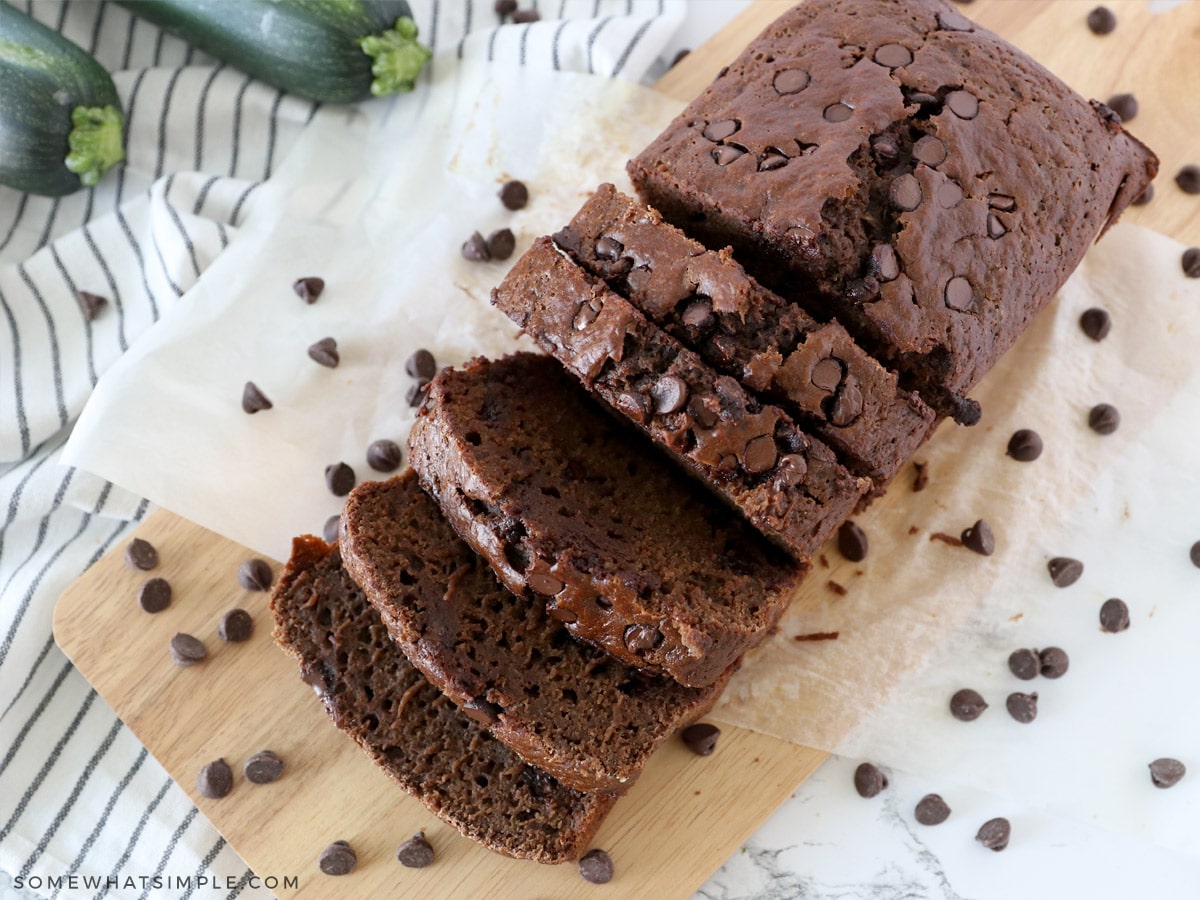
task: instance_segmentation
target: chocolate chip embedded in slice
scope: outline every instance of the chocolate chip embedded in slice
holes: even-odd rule
[[[1043,441],[1038,433],[1030,429],[1020,429],[1013,434],[1008,443],[1007,450],[1007,455],[1016,461],[1027,462],[1033,461],[1040,457],[1043,450]]]
[[[203,766],[197,775],[196,784],[197,789],[201,796],[211,799],[219,799],[228,795],[232,789],[233,779],[232,770],[222,757]]]
[[[947,820],[952,810],[941,796],[935,793],[931,793],[924,796],[916,805],[914,812],[914,817],[919,824],[930,826],[940,824]]]
[[[969,32],[973,31],[973,25],[968,19],[952,10],[944,10],[938,12],[936,17],[939,27],[943,30]]]
[[[396,442],[386,439],[381,439],[373,442],[369,445],[366,456],[368,464],[373,470],[384,473],[395,471],[400,466],[402,459],[402,450]]]
[[[651,396],[654,402],[654,411],[658,414],[668,414],[676,412],[684,407],[688,398],[688,387],[682,378],[674,375],[667,374],[656,380],[651,388]]]
[[[1085,335],[1094,341],[1099,342],[1107,336],[1111,329],[1111,317],[1106,310],[1094,307],[1086,310],[1081,315],[1079,320],[1081,329]]]
[[[1088,424],[1093,431],[1101,435],[1110,435],[1118,429],[1120,422],[1120,415],[1118,410],[1110,404],[1102,403],[1096,405],[1089,411]]]
[[[405,373],[414,378],[432,379],[437,373],[437,366],[435,357],[428,349],[420,348],[413,352],[405,362]]]
[[[513,179],[506,182],[499,191],[499,197],[503,206],[510,211],[520,210],[527,205],[529,197],[528,187],[521,181]]]
[[[218,627],[218,634],[221,639],[227,642],[236,643],[244,642],[251,637],[253,630],[253,620],[251,616],[246,610],[238,608],[229,611],[223,616]]]
[[[482,697],[478,697],[463,704],[462,709],[465,714],[474,721],[486,728],[498,721],[503,709],[498,705],[489,701]]]
[[[325,367],[336,368],[340,361],[340,355],[337,348],[336,340],[332,337],[325,337],[309,346],[306,353],[312,360]]]
[[[905,173],[893,180],[889,187],[889,199],[892,206],[901,211],[912,211],[919,207],[923,198],[922,188],[918,180],[911,173]]]
[[[623,637],[624,644],[631,651],[639,654],[648,652],[657,648],[662,644],[664,637],[660,629],[654,625],[646,624],[631,624],[625,630]]]
[[[931,135],[925,135],[917,140],[913,146],[912,153],[914,159],[931,167],[935,167],[944,162],[948,154],[945,144],[938,138]]]
[[[434,849],[422,831],[418,831],[414,836],[400,845],[396,853],[397,860],[404,866],[408,868],[423,868],[433,864],[435,857]]]
[[[1061,588],[1067,587],[1078,581],[1084,570],[1084,564],[1077,559],[1062,557],[1057,557],[1049,560],[1047,567],[1052,581],[1055,586]]]
[[[613,863],[609,855],[604,850],[594,849],[589,851],[579,860],[578,867],[581,876],[584,880],[594,884],[604,884],[610,882],[614,873]]]
[[[1181,257],[1181,267],[1186,277],[1193,278],[1200,278],[1200,247],[1190,247],[1184,251]]]
[[[954,276],[948,281],[944,290],[944,303],[947,308],[957,311],[966,311],[974,304],[974,295],[972,286],[969,280],[962,276]]]
[[[1200,165],[1193,164],[1189,164],[1182,167],[1175,176],[1175,182],[1180,189],[1189,194],[1200,194]]]
[[[867,535],[863,529],[851,520],[847,520],[839,528],[837,538],[838,549],[842,556],[852,562],[859,562],[865,559],[867,554],[869,545]]]
[[[356,477],[352,468],[344,462],[339,462],[326,466],[325,473],[325,478],[328,488],[335,496],[342,497],[347,495],[354,488],[356,481]]]
[[[318,866],[323,873],[332,876],[342,876],[350,873],[356,867],[357,857],[352,847],[344,839],[332,843],[323,850],[318,859]]]
[[[767,472],[775,466],[778,458],[778,453],[773,436],[769,434],[759,436],[748,442],[743,453],[743,466],[748,473],[755,474]]]
[[[168,581],[162,578],[151,578],[142,585],[138,593],[138,604],[145,612],[153,614],[160,612],[169,606],[172,598],[172,588]]]
[[[711,755],[715,749],[721,732],[719,727],[710,723],[695,723],[684,728],[680,733],[681,740],[695,755],[706,756]]]
[[[252,558],[242,562],[237,571],[237,581],[243,589],[251,591],[267,591],[272,584],[273,576],[270,565],[264,560],[257,558]]]
[[[1106,35],[1115,30],[1117,23],[1117,18],[1111,10],[1103,6],[1096,6],[1087,16],[1087,26],[1095,35]]]
[[[505,228],[492,232],[488,237],[486,242],[489,257],[494,260],[506,260],[511,257],[515,247],[515,236],[511,229]]]
[[[171,638],[169,645],[169,650],[173,661],[177,666],[186,667],[194,665],[204,660],[207,654],[205,646],[200,640],[189,634],[183,633],[178,633]]]
[[[1008,666],[1013,675],[1022,680],[1032,680],[1039,674],[1041,667],[1041,661],[1039,655],[1031,649],[1023,648],[1012,652],[1008,659]]]
[[[252,755],[245,763],[243,769],[244,775],[249,782],[256,784],[264,784],[274,782],[280,778],[286,765],[272,750],[262,750]]]
[[[776,92],[781,95],[788,95],[798,93],[808,87],[811,79],[807,71],[799,69],[790,69],[777,72],[773,79],[773,86]]]
[[[1138,101],[1133,93],[1120,93],[1109,98],[1106,105],[1120,116],[1123,123],[1127,123],[1136,117],[1139,108]]]
[[[826,107],[823,111],[823,118],[830,123],[839,123],[849,120],[852,116],[854,111],[853,107],[844,102],[839,102]]]
[[[989,706],[977,691],[964,687],[951,696],[949,705],[952,716],[961,721],[975,721]]]
[[[407,402],[410,407],[418,407],[423,404],[427,395],[427,390],[430,380],[424,378],[420,378],[412,385],[407,389],[405,397]]]
[[[134,538],[126,547],[124,557],[127,566],[135,570],[148,571],[157,567],[159,560],[156,548],[149,542],[140,538]]]
[[[1056,679],[1065,674],[1069,667],[1069,656],[1061,647],[1049,647],[1040,651],[1040,674],[1047,678]]]
[[[979,519],[973,525],[963,531],[961,537],[963,545],[977,554],[989,556],[995,552],[995,540],[993,532],[989,524],[985,520]]]
[[[880,792],[888,787],[888,778],[877,766],[869,762],[864,762],[857,767],[854,774],[854,783],[856,790],[861,797],[870,798],[877,796]]]
[[[1154,786],[1165,789],[1174,786],[1186,775],[1186,766],[1180,761],[1173,758],[1159,758],[1149,764],[1150,776]]]
[[[317,277],[304,277],[296,280],[293,284],[293,290],[306,304],[314,304],[323,292],[325,285],[324,279]]]
[[[463,244],[461,248],[461,255],[468,260],[478,262],[487,262],[490,258],[487,242],[480,232],[475,231]]]
[[[951,92],[946,96],[945,103],[952,113],[961,119],[968,120],[974,119],[977,115],[979,110],[979,101],[974,95],[965,90],[956,90]]]
[[[977,832],[976,840],[989,849],[999,852],[1007,847],[1011,836],[1011,824],[1005,817],[996,817],[985,822]]]
[[[108,301],[105,297],[86,291],[77,291],[77,299],[87,321],[93,321],[107,305]]]
[[[877,64],[889,68],[896,68],[909,65],[913,60],[913,54],[908,48],[900,44],[893,43],[883,45],[877,48],[872,58]]]
[[[1037,713],[1038,695],[1035,691],[1031,693],[1013,692],[1006,699],[1006,708],[1013,719],[1021,723],[1029,723],[1036,719]]]
[[[731,118],[712,122],[705,126],[701,133],[707,139],[714,142],[723,141],[741,129],[741,121]]]
[[[1128,606],[1124,601],[1118,598],[1110,598],[1102,604],[1099,614],[1099,619],[1102,630],[1107,633],[1118,633],[1128,629],[1130,625],[1130,615]]]
[[[244,386],[242,398],[242,409],[248,414],[254,414],[260,411],[271,409],[274,405],[253,382],[247,381]]]

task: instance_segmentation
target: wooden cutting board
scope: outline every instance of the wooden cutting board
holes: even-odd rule
[[[300,681],[292,661],[272,645],[266,595],[240,589],[234,573],[249,551],[166,511],[158,511],[135,532],[158,547],[162,563],[154,573],[170,580],[176,593],[169,609],[151,617],[137,608],[136,591],[149,574],[132,571],[122,562],[123,544],[93,566],[63,595],[55,610],[54,632],[59,645],[237,851],[260,876],[296,877],[299,884],[274,888],[279,895],[450,898],[686,897],[702,884],[824,760],[827,754],[740,729],[725,728],[716,755],[698,758],[673,741],[663,748],[603,826],[594,844],[611,852],[618,870],[614,884],[600,888],[583,882],[572,865],[552,867],[508,860],[463,839],[399,790],[329,723],[316,696]],[[1136,93],[1143,107],[1132,129],[1161,155],[1164,174],[1153,202],[1124,217],[1200,245],[1200,199],[1179,192],[1168,179],[1184,162],[1200,162],[1197,101],[1183,86],[1200,84],[1200,3],[1191,2],[1155,18],[1143,2],[1109,2],[1121,21],[1115,34],[1098,39],[1083,24],[1093,0],[979,0],[965,11],[1032,53],[1084,94],[1104,98],[1122,90]],[[665,93],[687,101],[789,4],[760,0],[670,71],[658,85]],[[237,774],[233,793],[220,800],[205,800],[194,790],[197,769],[219,756],[228,759]],[[255,786],[241,778],[240,766],[252,753],[269,747],[287,762],[286,776],[273,785]],[[353,875],[335,880],[316,870],[317,854],[336,838],[354,845],[360,862]],[[405,870],[392,857],[398,844],[423,828],[439,855],[436,864],[424,870]],[[172,664],[166,645],[179,630],[199,636],[209,648],[206,662],[184,670]],[[255,635],[246,644],[225,644],[215,634],[222,613],[239,605],[254,615]],[[901,493],[878,502],[904,502]]]

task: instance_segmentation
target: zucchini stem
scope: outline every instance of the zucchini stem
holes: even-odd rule
[[[358,40],[363,51],[373,59],[372,68],[373,80],[370,88],[372,95],[379,96],[413,90],[416,79],[424,65],[432,57],[432,52],[416,40],[418,29],[416,24],[410,17],[400,17],[394,27],[377,35],[369,35]]]
[[[105,171],[125,158],[122,144],[123,132],[123,116],[117,108],[110,105],[102,107],[75,107],[72,111],[72,129],[68,136],[69,152],[64,162],[67,169],[77,175],[84,186],[90,187],[96,184]]]

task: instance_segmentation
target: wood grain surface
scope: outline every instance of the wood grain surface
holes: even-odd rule
[[[297,890],[277,889],[281,896],[468,898],[687,897],[824,761],[826,754],[743,730],[726,728],[716,755],[700,759],[673,741],[657,755],[630,794],[619,802],[594,843],[612,853],[618,874],[609,887],[589,886],[570,865],[550,867],[505,859],[463,839],[399,790],[330,724],[312,690],[300,682],[293,662],[273,645],[266,595],[240,589],[234,573],[249,551],[166,511],[158,511],[135,532],[157,546],[162,560],[155,573],[136,572],[123,565],[123,544],[97,563],[64,594],[55,610],[54,632],[59,645],[258,875],[297,876]],[[1134,92],[1142,107],[1130,129],[1159,153],[1163,164],[1154,201],[1124,216],[1192,244],[1200,244],[1200,199],[1182,194],[1170,180],[1181,164],[1200,161],[1196,130],[1200,115],[1200,1],[1154,16],[1142,0],[1107,0],[1120,19],[1116,32],[1100,39],[1083,22],[1093,0],[979,0],[963,11],[1026,49],[1085,95],[1105,99],[1116,92]],[[706,45],[694,51],[662,78],[659,89],[679,99],[690,99],[789,3],[782,0],[758,0]],[[227,798],[207,801],[194,790],[198,768],[221,756],[235,769],[235,788]],[[252,785],[240,775],[243,761],[260,749],[272,749],[287,762],[286,775],[274,785]],[[324,876],[315,868],[319,851],[338,838],[357,848],[359,868],[344,879]],[[394,849],[418,829],[424,829],[439,858],[424,870],[406,870],[394,860]],[[153,617],[138,610],[135,592],[151,574],[168,578],[176,591],[171,607]],[[225,644],[215,633],[222,613],[237,606],[253,614],[256,633],[246,644]],[[184,669],[171,663],[167,641],[179,630],[203,639],[210,654],[202,664]],[[904,502],[899,495],[878,502]]]

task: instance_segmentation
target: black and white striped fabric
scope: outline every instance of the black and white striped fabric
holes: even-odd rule
[[[87,567],[120,542],[149,511],[147,502],[112,484],[59,464],[62,446],[98,379],[193,283],[233,239],[260,183],[269,178],[315,111],[315,104],[265,86],[206,56],[112,3],[89,0],[16,0],[15,4],[91,52],[113,74],[127,114],[127,162],[95,188],[55,200],[0,189],[0,612],[0,886],[25,883],[28,894],[61,897],[188,897],[198,889],[157,889],[149,878],[205,875],[223,887],[214,896],[269,896],[248,869],[54,645],[50,620],[56,599]],[[641,80],[650,73],[685,16],[684,0],[526,0],[543,18],[532,25],[502,24],[489,0],[410,0],[424,41],[435,49],[435,69],[468,57]],[[81,289],[109,298],[107,308],[88,322],[76,298]],[[46,879],[76,876],[75,888],[57,888]]]

